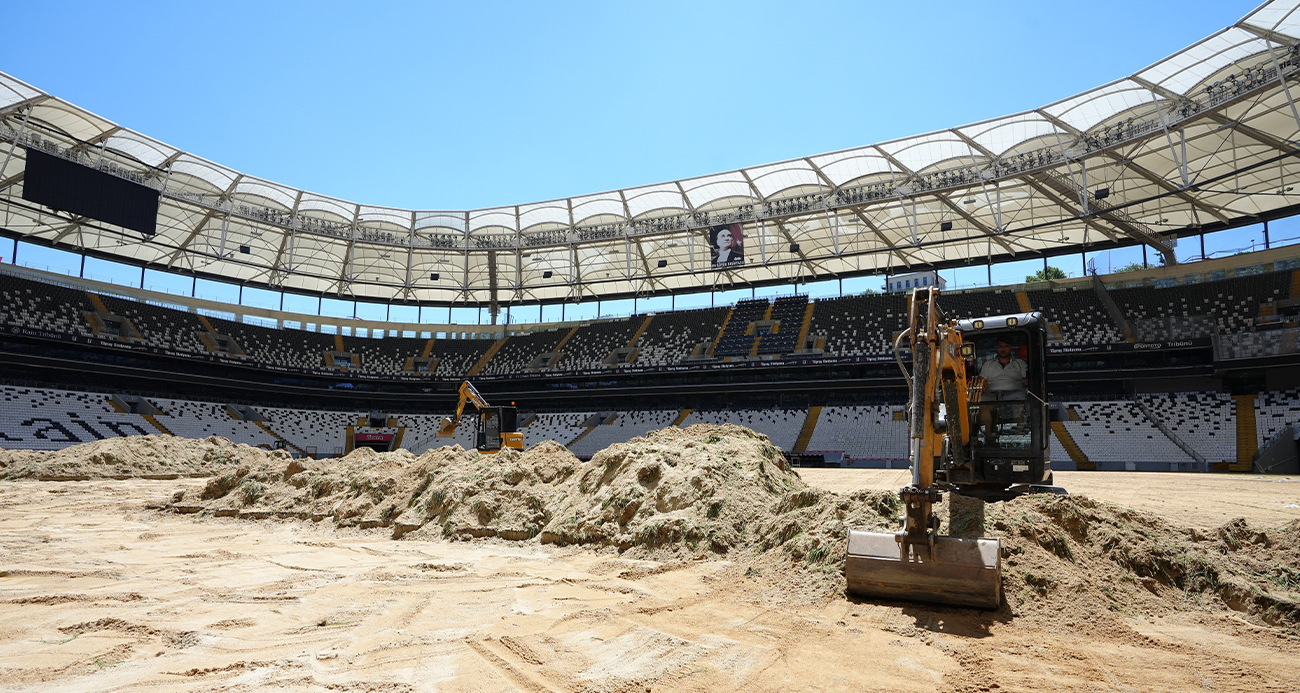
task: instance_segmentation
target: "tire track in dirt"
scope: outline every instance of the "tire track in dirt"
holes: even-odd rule
[[[533,693],[562,693],[564,692],[537,681],[519,667],[514,666],[501,656],[488,648],[484,641],[468,640],[464,641],[468,648],[499,673],[504,678],[518,689]]]

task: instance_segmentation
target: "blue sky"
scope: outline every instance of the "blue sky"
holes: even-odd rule
[[[1257,5],[1251,2],[1096,2],[771,3],[346,3],[22,2],[3,10],[13,27],[0,49],[0,70],[141,133],[252,175],[352,201],[421,209],[464,209],[536,201],[688,177],[878,142],[1035,108],[1130,74],[1240,19]],[[1248,247],[1263,234],[1248,228],[1211,236],[1206,245],[1210,254]],[[1017,282],[1038,269],[1031,261],[994,266],[993,284]],[[92,262],[87,275],[139,283],[139,271]],[[1142,260],[1140,247],[1098,254],[1099,270]],[[944,272],[951,285],[988,284],[985,267]],[[67,260],[57,252],[32,248],[27,260],[54,267]],[[1084,261],[1077,257],[1052,261],[1077,277]],[[1297,225],[1277,222],[1273,239],[1300,235]],[[844,291],[879,288],[880,279],[860,278]]]

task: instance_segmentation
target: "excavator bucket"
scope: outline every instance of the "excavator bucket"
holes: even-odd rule
[[[893,534],[850,530],[845,570],[848,592],[860,596],[925,602],[955,606],[998,609],[1001,601],[1001,568],[1000,543],[998,539],[966,538],[939,536],[935,537],[933,558],[925,547],[904,548]]]
[[[457,424],[455,420],[450,417],[442,417],[439,427],[436,433],[437,437],[454,437]]]

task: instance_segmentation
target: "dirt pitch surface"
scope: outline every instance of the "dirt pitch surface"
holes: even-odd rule
[[[983,532],[1003,538],[1006,605],[988,612],[846,598],[836,568],[843,555],[825,545],[851,526],[880,519],[880,493],[900,486],[897,471],[787,469],[768,459],[764,440],[727,426],[640,438],[583,464],[545,447],[536,454],[483,459],[451,450],[437,456],[365,455],[295,470],[280,456],[239,451],[208,479],[114,479],[82,469],[59,470],[79,481],[37,481],[29,473],[0,483],[0,690],[381,691],[1300,691],[1300,522],[1300,482],[1244,476],[1060,473],[1056,479],[1077,495],[989,505]]]

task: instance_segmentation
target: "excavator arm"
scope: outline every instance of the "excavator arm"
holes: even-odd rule
[[[462,416],[467,402],[473,404],[479,411],[490,406],[470,382],[464,381],[459,389],[459,398],[456,412],[454,417],[443,417],[437,432],[437,437],[454,437],[457,424]]]
[[[940,520],[933,510],[943,491],[934,483],[937,464],[964,464],[971,436],[965,364],[970,347],[964,346],[960,332],[943,316],[936,303],[938,290],[927,288],[914,291],[909,310],[909,327],[895,340],[896,355],[901,367],[901,341],[909,339],[914,366],[910,375],[902,369],[910,387],[909,421],[912,480],[899,494],[904,507],[903,529],[895,534],[849,531],[845,575],[850,593],[997,609],[1000,602],[1000,545],[997,539],[970,539],[938,535]]]

